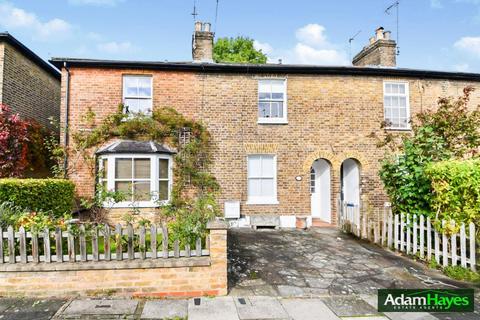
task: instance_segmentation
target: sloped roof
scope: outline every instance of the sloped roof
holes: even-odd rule
[[[383,76],[438,79],[473,81],[480,81],[480,73],[452,72],[389,67],[372,67],[338,66],[306,65],[292,64],[248,64],[228,63],[184,62],[148,61],[131,61],[109,60],[66,58],[53,58],[49,61],[58,68],[61,69],[66,62],[69,67],[99,68],[122,69],[163,70],[174,70],[211,73],[223,73],[270,74],[274,73],[289,74],[310,74],[333,75],[364,76]]]
[[[112,143],[104,147],[99,149],[96,153],[97,155],[110,154],[146,154],[173,154],[177,152],[164,145],[151,141],[120,140]]]
[[[50,64],[41,58],[31,50],[23,44],[10,34],[7,32],[0,32],[0,42],[5,42],[11,45],[33,62],[48,73],[50,74],[58,80],[62,79],[59,71],[54,67]]]

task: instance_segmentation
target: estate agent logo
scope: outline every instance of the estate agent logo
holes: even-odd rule
[[[384,289],[378,289],[378,311],[383,312],[474,312],[474,289]]]

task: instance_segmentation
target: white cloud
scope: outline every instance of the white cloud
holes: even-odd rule
[[[441,0],[430,0],[430,4],[432,8],[438,9],[443,8],[443,4],[442,4]]]
[[[125,1],[123,0],[69,0],[69,3],[75,5],[83,5],[102,6],[114,6],[121,2]]]
[[[129,42],[120,42],[110,41],[112,42],[101,43],[97,45],[97,48],[99,52],[115,55],[122,55],[132,53],[137,51],[137,48],[134,46]]]
[[[268,43],[263,43],[256,40],[254,42],[254,47],[256,50],[260,50],[265,54],[267,55],[272,53],[273,51],[273,47]]]
[[[46,41],[57,40],[60,38],[64,38],[70,35],[72,27],[69,23],[64,20],[57,18],[44,22],[39,19],[34,13],[28,12],[20,8],[18,8],[7,2],[5,2],[0,4],[0,26],[7,29],[8,31],[15,30],[22,30],[32,32],[36,40]]]
[[[315,47],[320,47],[328,45],[327,38],[325,34],[325,28],[321,25],[317,24],[309,24],[301,28],[296,31],[296,37],[299,42]]]
[[[340,51],[333,49],[316,49],[302,43],[298,43],[295,47],[293,52],[294,52],[292,59],[293,62],[303,64],[331,65],[343,65],[347,64],[346,54]]]
[[[326,28],[318,24],[308,24],[296,30],[295,35],[298,42],[291,48],[275,48],[269,44],[257,41],[253,42],[256,49],[262,49],[263,53],[267,54],[269,63],[275,63],[281,59],[283,63],[298,64],[333,65],[345,65],[349,64],[346,52],[337,48],[334,44],[330,43],[326,34]]]
[[[454,47],[465,52],[472,54],[479,57],[480,59],[480,37],[474,37],[466,36],[468,37],[463,37],[456,42],[455,41]]]
[[[469,71],[470,67],[469,64],[465,63],[461,63],[463,64],[458,64],[453,66],[453,69],[456,71],[461,72],[465,72]]]

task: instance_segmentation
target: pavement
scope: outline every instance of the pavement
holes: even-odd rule
[[[379,313],[376,306],[378,288],[466,288],[468,284],[451,280],[437,271],[429,269],[422,264],[383,249],[330,228],[324,228],[305,231],[252,231],[247,229],[229,230],[228,240],[229,250],[229,296],[213,298],[204,297],[185,300],[143,300],[107,298],[50,299],[46,300],[24,299],[0,299],[0,319],[178,319],[210,320],[299,319],[304,320],[317,319],[424,320],[467,320],[480,319],[480,293],[476,290],[476,311],[472,313]]]

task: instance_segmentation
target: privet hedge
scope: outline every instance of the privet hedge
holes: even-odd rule
[[[443,218],[448,221],[453,220],[459,223],[463,222],[467,223],[472,222],[480,226],[480,159],[472,159],[470,160],[451,160],[433,163],[427,166],[425,172],[431,182],[433,192],[430,200],[432,209],[440,222]]]
[[[15,206],[39,212],[52,212],[55,216],[59,217],[66,213],[71,213],[74,197],[74,185],[70,180],[56,179],[0,179],[0,203],[9,202],[14,204]]]

